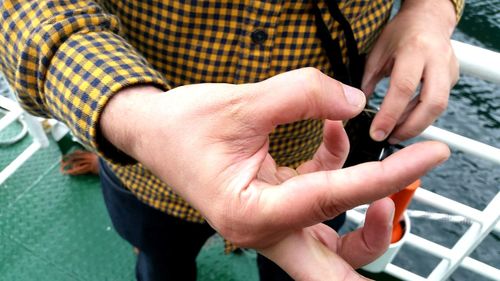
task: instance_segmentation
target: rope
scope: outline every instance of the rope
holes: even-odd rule
[[[425,219],[435,221],[455,223],[467,225],[471,225],[474,221],[470,219],[463,216],[457,215],[452,215],[444,213],[432,212],[417,210],[406,210],[406,212],[410,218]],[[354,210],[365,213],[368,207],[364,205],[354,208]]]
[[[474,222],[470,219],[459,215],[452,215],[443,213],[431,212],[416,210],[407,210],[409,217],[414,218],[422,218],[431,220],[435,221],[448,222],[469,225],[470,225]]]

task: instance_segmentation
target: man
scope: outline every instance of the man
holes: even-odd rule
[[[388,244],[392,212],[391,203],[383,199],[372,204],[364,228],[341,237],[321,223],[356,205],[372,202],[396,191],[447,158],[449,149],[438,143],[418,144],[395,154],[382,162],[341,169],[348,150],[348,142],[340,121],[355,117],[365,106],[365,95],[347,84],[360,87],[369,95],[382,77],[391,76],[390,88],[370,130],[373,139],[397,142],[414,136],[434,121],[446,106],[448,94],[457,77],[457,67],[449,39],[462,7],[461,1],[439,0],[405,0],[398,15],[386,27],[392,1],[101,1],[100,5],[92,1],[65,0],[55,1],[6,1],[2,2],[1,67],[27,110],[36,114],[55,117],[69,125],[77,137],[100,154],[104,197],[113,222],[119,234],[140,249],[136,276],[140,280],[194,280],[196,276],[194,259],[205,239],[215,231],[237,246],[254,248],[275,262],[296,280],[360,279],[352,269],[368,263],[382,253]],[[413,95],[420,81],[423,85],[419,95]],[[371,49],[365,64],[362,58]]]

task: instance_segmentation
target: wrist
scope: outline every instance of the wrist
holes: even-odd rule
[[[137,85],[122,89],[111,98],[104,108],[99,123],[102,135],[105,139],[121,151],[130,156],[136,159],[137,151],[140,146],[141,137],[144,137],[141,131],[145,126],[144,120],[148,120],[147,116],[153,102],[153,98],[159,93],[163,93],[163,91],[153,86],[147,85]]]
[[[400,12],[410,12],[412,17],[417,17],[427,22],[430,28],[434,29],[439,28],[445,33],[447,37],[450,37],[457,23],[457,17],[454,6],[451,0],[404,0],[402,4]]]

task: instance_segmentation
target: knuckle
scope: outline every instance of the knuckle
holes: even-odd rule
[[[320,199],[316,205],[316,209],[315,213],[318,220],[326,220],[331,219],[342,213],[349,208],[345,207],[350,205],[346,202],[344,202],[338,198],[334,196],[323,196],[325,197],[320,197]],[[324,173],[325,178],[325,182],[335,182],[335,179],[328,173]]]
[[[318,109],[320,104],[323,102],[320,94],[323,88],[324,74],[316,68],[309,67],[301,69],[301,74],[298,82],[303,88],[305,95],[305,101],[309,108],[314,108]]]
[[[313,95],[318,92],[321,87],[323,78],[322,76],[323,76],[322,72],[315,68],[311,67],[309,67],[301,69],[301,75],[299,75],[299,82],[306,87],[307,94],[311,94]]]
[[[430,36],[426,33],[418,33],[412,37],[413,39],[412,46],[417,50],[424,50],[433,44],[433,40],[431,40]]]
[[[378,113],[378,119],[380,120],[379,123],[383,125],[388,125],[392,124],[394,125],[398,122],[399,118],[399,115],[395,112],[382,111]]]
[[[435,116],[439,115],[445,111],[447,107],[448,103],[448,99],[446,98],[436,98],[430,101],[428,106],[430,114],[435,115]]]
[[[312,67],[304,67],[306,68],[302,68],[298,71],[301,71],[302,76],[303,76],[312,80],[316,79],[320,79],[322,75],[323,75],[321,71],[316,68]]]
[[[439,59],[445,59],[450,60],[454,54],[453,49],[449,40],[445,38],[434,33],[419,33],[412,36],[412,41],[410,45],[411,50],[413,51],[426,53],[429,55]]]
[[[433,50],[446,51],[446,44],[442,43],[446,41],[440,40],[435,40],[437,39],[436,35],[425,32],[421,33],[419,33],[414,36],[413,37],[413,45],[416,49],[421,50]]]
[[[333,218],[342,213],[341,209],[344,209],[339,202],[335,203],[329,202],[321,202],[318,204],[317,217],[323,220],[328,220]]]
[[[394,88],[397,92],[406,96],[412,96],[415,91],[418,85],[418,84],[410,79],[404,78],[403,79],[399,79],[393,83],[394,87]]]

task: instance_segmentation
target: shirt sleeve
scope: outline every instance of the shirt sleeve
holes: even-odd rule
[[[465,1],[466,0],[451,0],[455,8],[455,10],[457,22],[458,23],[462,15],[464,7]]]
[[[139,53],[119,35],[119,22],[116,17],[107,13],[93,1],[66,0],[50,1],[24,1],[4,0],[1,4],[0,59],[0,69],[14,88],[21,104],[27,111],[35,115],[55,118],[66,123],[76,137],[84,143],[112,162],[124,164],[133,163],[133,160],[114,147],[100,135],[99,120],[103,109],[112,96],[121,89],[137,84],[152,84],[164,90],[170,87],[162,75],[155,71]]]

